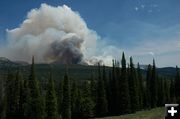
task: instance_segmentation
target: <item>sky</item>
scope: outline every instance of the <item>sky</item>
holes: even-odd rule
[[[54,6],[61,6],[65,4],[70,7],[73,11],[77,11],[84,20],[89,28],[95,31],[101,37],[102,41],[104,41],[109,45],[115,46],[123,51],[127,54],[127,59],[129,56],[133,56],[135,63],[139,62],[142,64],[147,64],[152,63],[152,59],[155,58],[157,66],[159,67],[180,65],[180,4],[180,0],[12,0],[0,0],[0,43],[6,42],[6,29],[13,29],[19,26],[26,17],[28,12],[32,9],[37,8],[43,3]],[[119,58],[121,58],[121,54],[119,54]]]

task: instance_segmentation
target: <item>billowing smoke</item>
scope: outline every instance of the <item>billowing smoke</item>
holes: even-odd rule
[[[88,28],[85,22],[81,17],[78,12],[73,11],[69,7],[65,5],[56,7],[50,6],[46,4],[42,4],[39,9],[33,9],[28,13],[27,17],[19,27],[11,30],[7,30],[7,43],[2,49],[1,47],[0,55],[11,59],[12,60],[21,60],[30,62],[32,56],[35,56],[37,62],[44,62],[49,63],[53,62],[66,63],[72,64],[70,63],[87,63],[92,64],[98,60],[102,60],[106,59],[102,56],[96,56],[96,42],[99,37],[96,32]],[[111,60],[111,55],[107,60]]]
[[[78,13],[73,11],[68,7],[66,5],[57,7],[53,7],[43,3],[39,9],[33,9],[28,13],[27,18],[19,27],[11,30],[7,30],[8,40],[7,46],[3,50],[3,55],[4,55],[11,59],[17,60],[21,60],[30,61],[31,57],[35,54],[37,62],[51,62],[72,63],[80,63],[83,59],[84,54],[84,50],[89,47],[90,48],[96,44],[97,36],[92,30],[88,29],[86,24],[83,20]]]

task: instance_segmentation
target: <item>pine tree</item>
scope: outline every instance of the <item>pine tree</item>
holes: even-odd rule
[[[165,103],[168,104],[170,103],[170,84],[168,80],[166,79],[164,79],[164,83],[165,95]]]
[[[46,112],[45,110],[46,114],[46,119],[57,119],[58,115],[57,104],[56,91],[55,93],[54,81],[52,77],[52,71],[50,74],[50,77],[48,81],[46,96],[46,101],[45,99],[46,103]]]
[[[85,82],[85,84],[83,86],[82,97],[84,98],[81,98],[81,111],[82,113],[81,118],[85,119],[88,118],[95,116],[94,115],[94,114],[93,110],[95,105],[93,101],[92,100],[91,95],[89,82]]]
[[[77,99],[75,101],[75,110],[74,108],[73,113],[74,113],[72,119],[78,119],[76,118],[81,119],[83,114],[82,113],[82,98],[83,100],[82,92],[78,87],[77,89]]]
[[[178,66],[176,66],[176,71],[175,84],[175,91],[177,102],[178,103],[180,103],[180,75]]]
[[[138,79],[139,81],[138,80],[139,84],[138,90],[139,94],[138,93],[139,97],[139,109],[143,109],[143,99],[144,101],[143,97],[144,93],[143,95],[144,91],[144,88],[142,75],[139,63],[138,64],[137,71],[138,75]]]
[[[153,108],[157,106],[157,101],[158,99],[157,88],[158,90],[157,85],[157,75],[155,63],[155,61],[153,58],[153,63],[152,72],[150,84],[151,84],[150,88],[151,92],[151,107]]]
[[[118,110],[119,112],[117,103],[118,101],[117,97],[118,93],[117,95],[118,89],[118,82],[115,75],[115,63],[113,59],[112,61],[113,65],[112,70],[110,73],[110,82],[109,80],[110,84],[110,95],[109,93],[110,97],[109,102],[109,108],[108,106],[109,112],[111,115],[116,115],[117,113]]]
[[[115,102],[116,106],[116,113],[115,111],[116,115],[119,115],[121,112],[121,106],[120,108],[121,104],[120,99],[121,101],[120,93],[121,89],[120,91],[120,86],[122,82],[121,81],[121,72],[118,61],[115,60],[115,83],[118,83],[114,85],[116,86],[116,89],[116,98],[115,96],[116,100],[116,104]]]
[[[21,104],[20,99],[20,82],[21,78],[20,77],[20,73],[18,72],[17,71],[16,75],[12,73],[9,73],[7,78],[6,87],[6,102],[7,100],[6,105],[7,103],[6,108],[6,119],[11,119],[11,118],[15,119],[19,119],[21,115],[20,110],[20,102]]]
[[[90,90],[91,94],[90,93],[91,97],[91,98],[94,104],[93,114],[94,113],[95,115],[96,109],[97,95],[97,83],[95,79],[93,73],[91,77],[90,89],[91,91]]]
[[[97,103],[96,107],[97,111],[96,109],[97,116],[105,116],[107,114],[108,110],[108,106],[107,103],[108,105],[106,94],[105,86],[104,79],[103,81],[100,75],[102,74],[99,72],[99,77],[97,87]],[[98,69],[100,72],[100,65],[98,65]]]
[[[121,66],[122,66],[121,71],[121,75],[119,81],[119,93],[120,101],[119,99],[120,105],[120,111],[119,109],[120,113],[120,114],[124,114],[132,112],[131,111],[130,106],[131,108],[130,98],[129,91],[129,87],[127,73],[126,65],[126,61],[124,51],[122,55]]]
[[[75,81],[70,81],[72,82],[71,86],[72,84],[71,93],[72,91],[71,96],[71,105],[72,115],[72,119],[74,119],[78,118],[78,113],[77,104],[76,106],[77,102],[76,104],[77,100],[81,100],[77,98],[79,98],[78,95],[78,89],[79,91],[77,84],[77,82]]]
[[[175,86],[174,79],[169,79],[171,80],[170,87],[170,93],[171,101],[169,102],[173,103],[176,103],[175,90]]]
[[[21,113],[20,119],[29,119],[30,115],[31,115],[30,110],[31,112],[30,107],[30,91],[28,85],[28,80],[21,80],[20,87],[20,115]]]
[[[67,71],[67,68],[66,71],[64,78],[63,94],[63,100],[62,107],[63,111],[62,109],[62,115],[63,119],[71,119],[71,95],[70,82]]]
[[[100,116],[105,116],[106,115],[108,111],[108,107],[107,102],[106,93],[105,89],[104,82],[101,78],[98,82],[97,93],[97,106],[96,107],[97,111],[97,115]]]
[[[16,75],[16,77],[14,83],[14,88],[13,86],[14,90],[14,94],[13,99],[14,97],[13,101],[14,99],[14,119],[19,119],[20,117],[20,102],[21,104],[20,99],[20,89],[22,77],[19,71],[18,71]]]
[[[14,118],[15,114],[15,109],[14,111],[15,107],[14,100],[13,101],[14,97],[14,91],[15,77],[11,72],[8,72],[7,79],[6,80],[6,84],[5,89],[6,87],[5,91],[6,95],[6,112],[5,110],[6,114],[5,118],[6,116],[6,119],[10,119]]]
[[[4,112],[4,91],[3,90],[4,88],[3,83],[4,85],[3,79],[0,78],[0,119],[4,119],[3,118],[4,113],[3,115]]]
[[[139,104],[138,91],[137,84],[136,80],[137,82],[137,77],[133,62],[132,57],[130,57],[130,67],[129,82],[129,87],[130,95],[131,107],[131,111],[134,112],[138,110],[139,108]]]
[[[165,95],[164,82],[163,78],[159,77],[158,80],[158,97],[157,106],[164,106],[165,104]]]
[[[31,114],[29,118],[32,119],[44,119],[44,104],[43,100],[41,96],[39,87],[38,82],[35,75],[34,56],[32,59],[32,63],[31,67],[30,74],[28,82],[28,86],[30,91],[30,114]]]
[[[63,87],[64,83],[64,80],[61,80],[59,86],[58,90],[57,90],[58,104],[58,113],[61,114],[62,113],[62,109],[63,97],[63,89],[64,85]]]
[[[21,117],[20,108],[20,91],[21,77],[19,72],[17,72],[15,76],[13,73],[8,73],[8,75],[6,85],[6,102],[7,100],[6,105],[7,103],[6,108],[6,119],[11,119],[11,118],[15,119],[19,119]]]
[[[152,68],[150,64],[149,64],[147,69],[146,80],[146,90],[145,88],[146,91],[144,95],[144,101],[145,99],[144,103],[145,101],[145,106],[146,108],[150,108],[151,106],[151,92],[150,94],[151,90],[151,82]]]
[[[111,93],[110,82],[108,78],[107,77],[106,70],[107,72],[105,65],[103,65],[103,69],[102,74],[103,75],[102,78],[104,82],[105,86],[106,94],[107,99],[108,111],[109,112],[111,101],[110,103],[111,99],[110,100],[111,96]],[[118,99],[118,95],[116,98]],[[117,102],[118,102],[118,101],[117,100]]]

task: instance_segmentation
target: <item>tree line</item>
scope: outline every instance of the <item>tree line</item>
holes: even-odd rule
[[[106,116],[127,114],[142,110],[150,109],[152,108],[164,106],[165,103],[180,103],[180,76],[178,67],[176,65],[176,76],[168,78],[169,77],[161,76],[157,73],[155,62],[154,59],[152,65],[149,64],[146,72],[146,76],[144,76],[141,69],[139,62],[136,68],[131,57],[130,58],[130,62],[128,65],[126,62],[125,55],[123,52],[121,62],[113,60],[113,64],[111,68],[98,64],[97,68],[98,74],[97,77],[93,71],[91,75],[90,80],[84,81],[78,81],[69,76],[67,67],[64,76],[60,83],[56,84],[53,78],[52,68],[49,74],[48,80],[45,86],[40,83],[37,78],[35,68],[34,61],[34,57],[32,61],[29,78],[25,80],[22,75],[20,71],[18,71],[15,73],[9,70],[7,76],[4,80],[0,80],[0,119],[85,119],[89,118]]]

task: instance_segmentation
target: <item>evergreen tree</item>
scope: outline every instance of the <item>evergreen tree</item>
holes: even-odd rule
[[[62,107],[63,111],[62,109],[62,115],[63,119],[71,119],[71,95],[70,82],[67,71],[67,68],[66,71],[64,78],[63,94],[63,100]]]
[[[103,65],[103,71],[102,71],[102,74],[103,76],[102,76],[102,79],[103,79],[105,86],[105,90],[106,90],[107,104],[108,105],[108,111],[110,109],[110,104],[112,103],[110,101],[112,100],[110,99],[111,98],[111,88],[110,88],[110,82],[109,79],[107,78],[106,71],[107,71],[105,65]],[[118,99],[118,96],[116,97]],[[118,102],[118,101],[117,102]],[[117,103],[118,104],[118,103]]]
[[[20,113],[20,102],[21,104],[20,99],[20,79],[21,81],[20,76],[18,71],[16,75],[15,75],[12,73],[8,73],[8,75],[6,85],[6,119],[19,119],[21,114]]]
[[[130,95],[131,107],[131,111],[134,112],[138,110],[139,106],[138,90],[137,86],[137,84],[136,80],[137,82],[137,77],[133,62],[132,57],[130,57],[130,67],[129,82],[129,87]]]
[[[138,79],[139,81],[138,80],[139,84],[138,90],[139,94],[138,93],[139,97],[139,109],[143,109],[143,99],[144,101],[143,97],[144,93],[143,95],[144,91],[144,88],[142,75],[139,63],[138,64],[137,71],[138,75]]]
[[[76,104],[77,100],[80,100],[78,96],[78,87],[76,81],[70,81],[72,82],[72,86],[71,91],[72,92],[71,95],[71,105],[72,115],[72,119],[74,119],[78,118],[78,110],[77,112],[78,108],[77,110],[77,104],[76,106],[77,102]]]
[[[82,98],[83,100],[82,92],[78,87],[77,90],[77,99],[75,101],[75,109],[73,110],[73,114],[74,113],[72,118],[74,119],[78,119],[76,118],[81,119],[83,114],[81,113],[83,113],[82,110]]]
[[[151,106],[151,92],[150,94],[151,90],[151,80],[152,68],[150,64],[149,64],[147,69],[146,80],[146,93],[144,95],[144,101],[145,99],[144,103],[145,101],[145,106],[146,108],[150,108]]]
[[[6,119],[19,119],[21,115],[20,112],[20,86],[21,77],[19,72],[18,71],[16,75],[15,75],[12,73],[8,73],[8,75],[6,85],[6,102],[7,100],[6,105],[7,103],[6,108]]]
[[[20,89],[22,77],[19,71],[18,71],[16,75],[16,77],[14,81],[14,85],[13,89],[14,87],[13,91],[14,89],[14,94],[13,98],[15,99],[13,99],[14,105],[14,119],[19,119],[21,114],[20,113],[20,102],[21,104],[20,99]]]
[[[119,106],[121,106],[120,102],[121,104],[120,99],[121,101],[120,93],[121,89],[120,91],[121,79],[121,72],[118,61],[115,60],[115,83],[118,83],[114,85],[117,87],[116,88],[116,98],[115,96],[116,100],[116,104],[115,102],[116,106],[116,112],[115,110],[116,115],[119,115],[121,112],[121,107]]]
[[[39,87],[38,82],[35,75],[34,56],[32,59],[32,63],[30,73],[28,85],[30,93],[30,114],[31,114],[29,118],[32,119],[44,119],[44,102],[41,96]]]
[[[20,115],[21,113],[20,119],[29,119],[30,115],[31,115],[30,110],[31,112],[30,107],[30,91],[28,85],[28,80],[21,80],[20,87]]]
[[[81,109],[82,115],[80,116],[84,119],[89,118],[94,116],[94,114],[93,110],[95,105],[93,101],[92,100],[91,95],[89,82],[85,82],[85,84],[83,86],[82,97],[84,98],[81,98]]]
[[[165,92],[164,85],[164,81],[160,76],[158,79],[158,100],[157,104],[159,104],[156,106],[164,106],[165,102]]]
[[[109,113],[112,115],[116,115],[117,114],[118,108],[117,101],[118,101],[117,97],[118,93],[117,95],[118,89],[118,83],[116,79],[115,72],[115,63],[113,59],[112,64],[113,62],[112,72],[110,72],[110,77],[111,75],[110,80],[110,94],[109,92],[110,97],[109,101],[109,105],[108,110],[109,108]]]
[[[175,84],[175,91],[177,102],[178,103],[180,103],[180,75],[178,66],[176,66],[176,71]]]
[[[4,88],[3,84],[4,84],[2,79],[0,77],[0,119],[4,118],[3,117],[4,109],[4,94],[3,91],[4,93],[3,88]]]
[[[58,90],[57,91],[58,105],[58,113],[61,114],[62,113],[62,109],[63,97],[63,90],[64,80],[61,80],[59,86]]]
[[[130,98],[129,91],[129,87],[127,73],[126,65],[126,61],[124,51],[122,55],[121,66],[122,66],[121,71],[121,75],[119,81],[119,93],[120,101],[119,99],[120,104],[119,102],[120,106],[119,106],[120,108],[120,114],[124,114],[132,112],[131,111],[130,106],[131,108]]]
[[[157,88],[158,90],[157,85],[157,75],[155,63],[155,61],[153,58],[153,63],[152,72],[150,84],[151,84],[150,88],[151,92],[151,107],[153,108],[157,106],[157,101],[158,99]]]
[[[14,118],[15,114],[15,104],[13,98],[14,100],[14,91],[15,77],[11,72],[8,72],[6,83],[6,87],[5,85],[6,89],[5,88],[6,96],[6,109],[5,113],[6,111],[6,117],[5,115],[6,119],[10,119]]]
[[[97,95],[97,83],[95,79],[93,73],[91,79],[92,79],[90,85],[91,95],[90,93],[91,97],[92,100],[94,104],[93,114],[94,113],[95,115],[96,109]]]
[[[107,103],[108,105],[107,100],[106,93],[104,80],[102,80],[100,75],[102,74],[99,74],[99,77],[97,87],[97,103],[96,107],[97,111],[96,112],[98,116],[105,116],[107,114],[108,110],[108,106]],[[98,69],[100,72],[100,66],[99,64]]]
[[[170,93],[171,101],[169,102],[173,103],[176,103],[175,90],[175,86],[174,79],[171,79],[170,88]]]
[[[164,83],[165,93],[165,103],[168,104],[170,103],[170,84],[168,80],[166,79],[164,79]]]
[[[46,101],[45,99],[46,103],[46,112],[45,110],[46,114],[46,119],[57,119],[58,115],[57,104],[56,91],[55,93],[54,81],[52,77],[52,71],[50,74],[50,77],[48,81],[46,96]]]

